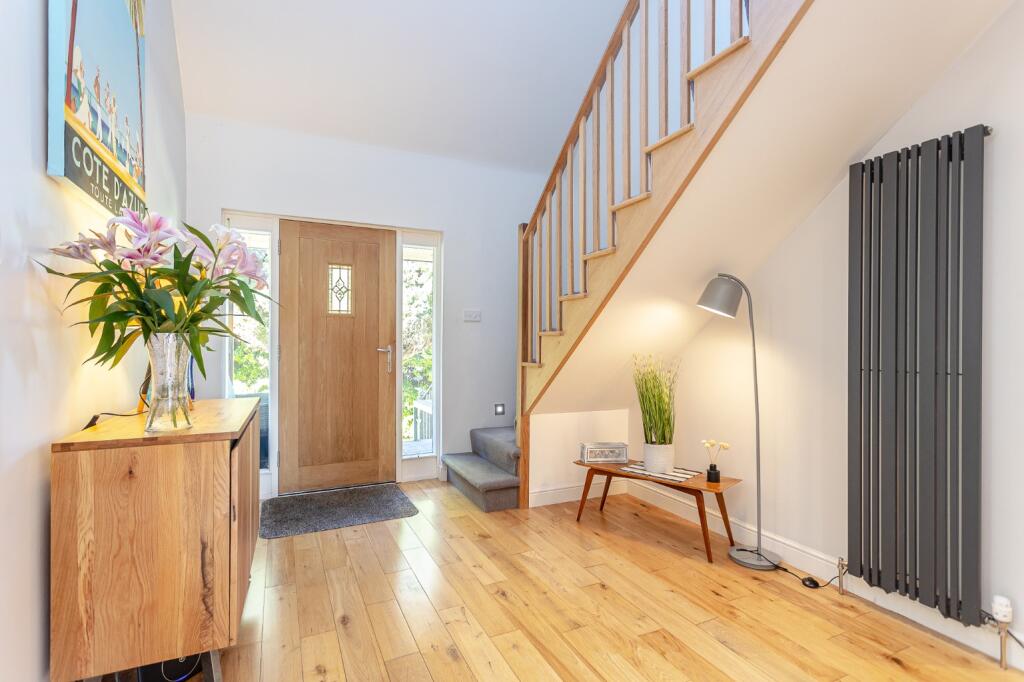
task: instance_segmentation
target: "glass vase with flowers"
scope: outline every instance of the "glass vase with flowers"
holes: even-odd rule
[[[65,300],[81,295],[66,307],[84,306],[88,311],[84,323],[96,341],[95,352],[86,360],[115,367],[140,338],[148,349],[151,375],[146,431],[164,431],[191,427],[186,376],[193,357],[200,372],[205,376],[203,353],[212,337],[235,336],[225,319],[227,303],[233,303],[241,313],[264,323],[256,304],[256,296],[265,296],[266,277],[261,260],[249,249],[239,233],[221,225],[213,225],[208,234],[184,223],[182,230],[170,220],[155,213],[141,214],[126,209],[121,216],[111,219],[103,232],[94,231],[51,249],[53,254],[88,264],[88,269],[65,273],[40,263],[49,274],[73,280]]]

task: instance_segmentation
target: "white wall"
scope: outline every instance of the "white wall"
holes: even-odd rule
[[[844,179],[747,281],[755,298],[760,370],[765,530],[779,539],[774,548],[797,565],[831,578],[833,558],[846,554],[847,183]],[[1024,610],[1024,546],[1020,543],[1024,503],[1018,489],[1024,477],[1024,459],[1020,455],[1019,418],[1024,372],[1019,356],[1024,339],[1023,285],[1019,276],[1024,239],[1020,224],[1024,209],[1024,96],[1020,88],[1019,36],[1024,29],[1024,3],[1017,1],[875,145],[864,158],[980,123],[991,125],[995,132],[986,142],[984,317],[982,603],[986,608],[993,593],[1005,594]],[[719,466],[747,481],[729,494],[733,523],[751,527],[754,521],[753,413],[748,323],[745,313],[735,321],[715,317],[681,352],[678,463],[703,468],[707,463],[699,442],[703,438],[726,439],[735,446]],[[996,639],[988,630],[963,627],[914,602],[862,586],[859,593],[957,639],[995,655]],[[1024,655],[1012,646],[1011,662],[1024,667]],[[636,492],[656,502],[647,490]],[[675,502],[666,505],[688,511]]]
[[[0,166],[0,287],[5,296],[0,312],[0,387],[3,397],[0,418],[0,531],[7,549],[0,565],[0,600],[5,615],[0,622],[0,656],[5,680],[31,680],[48,678],[49,442],[81,428],[94,412],[126,410],[134,406],[134,392],[145,370],[145,351],[138,346],[115,371],[81,365],[92,349],[85,328],[67,329],[79,317],[59,312],[66,285],[43,274],[31,259],[54,263],[45,249],[86,229],[102,227],[108,217],[76,191],[45,176],[46,125],[47,3],[36,0],[5,1],[0,39],[0,63],[9,65],[4,76],[4,105],[0,110],[0,127],[4,132],[3,162]],[[169,0],[148,0],[147,5],[147,88],[146,147],[149,206],[174,217],[185,215],[185,131],[180,82]]]
[[[515,354],[515,281],[517,224],[529,218],[545,179],[539,175],[270,128],[261,128],[192,114],[188,117],[189,221],[202,226],[219,221],[223,208],[309,218],[436,230],[443,232],[443,305],[442,448],[444,453],[468,451],[470,427],[510,425],[512,416],[494,417],[493,403],[505,403],[507,416],[513,413]],[[223,394],[223,350],[207,357],[208,381],[199,389],[203,396]],[[468,307],[482,310],[481,323],[463,323],[462,311]]]
[[[630,416],[628,409],[583,412],[533,414],[530,419],[530,506],[538,506],[580,499],[586,473],[585,469],[573,463],[579,456],[580,442],[627,442]],[[590,496],[601,495],[604,483],[603,477],[593,485]],[[610,493],[625,492],[625,481],[620,479],[614,482]]]

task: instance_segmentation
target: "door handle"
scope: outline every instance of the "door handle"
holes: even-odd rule
[[[390,344],[385,347],[378,347],[376,352],[387,352],[387,373],[390,374],[392,373],[392,347]]]

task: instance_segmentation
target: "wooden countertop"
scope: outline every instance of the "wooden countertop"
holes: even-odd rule
[[[195,402],[191,414],[192,428],[149,435],[145,431],[146,414],[121,417],[110,417],[87,429],[80,431],[51,444],[52,453],[164,444],[189,443],[236,439],[240,436],[259,404],[259,399],[255,397],[245,398],[201,400]]]

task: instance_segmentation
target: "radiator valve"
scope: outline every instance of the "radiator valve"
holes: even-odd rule
[[[1012,621],[1012,605],[1010,601],[1006,596],[996,595],[992,597],[991,610],[991,615],[998,629],[1000,640],[1000,665],[1005,671],[1008,667],[1007,646],[1008,642],[1009,626]]]

